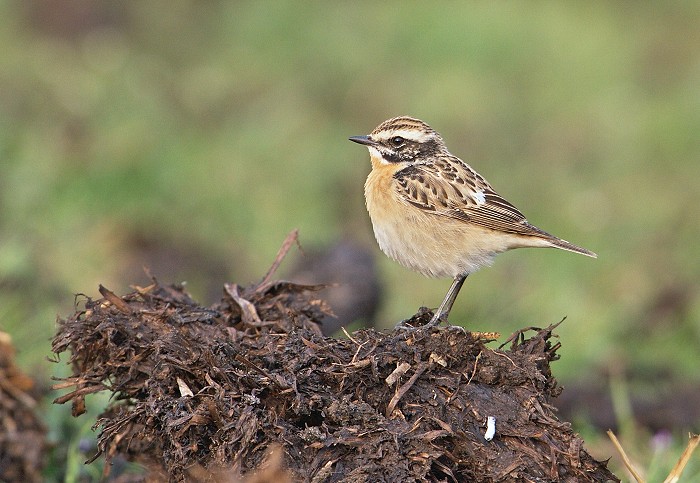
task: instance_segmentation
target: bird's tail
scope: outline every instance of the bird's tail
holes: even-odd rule
[[[572,252],[577,253],[594,258],[597,258],[597,254],[593,252],[550,234],[539,228],[525,221],[527,228],[531,231],[533,236],[542,242],[535,246],[546,246],[558,248]],[[528,245],[532,247],[536,245]]]
[[[553,236],[549,240],[554,247],[577,253],[594,258],[597,258],[597,254],[584,248],[580,247],[569,242],[565,240]]]

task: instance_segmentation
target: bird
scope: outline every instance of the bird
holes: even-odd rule
[[[353,136],[348,139],[367,147],[370,155],[371,169],[364,186],[365,201],[377,242],[384,253],[399,264],[432,278],[453,278],[452,283],[444,299],[425,327],[438,326],[443,319],[447,324],[450,311],[467,277],[478,269],[492,264],[495,256],[511,249],[527,247],[552,247],[596,258],[595,253],[550,234],[528,222],[526,218],[514,205],[498,194],[486,180],[464,161],[449,152],[440,134],[423,121],[412,117],[400,116],[383,121],[369,135]]]

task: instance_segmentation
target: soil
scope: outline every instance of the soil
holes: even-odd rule
[[[103,391],[111,393],[111,403],[98,419],[98,451],[90,461],[102,455],[109,461],[118,457],[143,464],[150,472],[148,479],[221,481],[241,476],[259,481],[355,482],[440,481],[620,481],[601,463],[590,456],[568,422],[560,420],[551,404],[561,391],[549,368],[561,349],[551,327],[519,331],[501,348],[488,347],[494,337],[453,327],[398,329],[387,332],[360,329],[342,340],[323,336],[319,325],[331,310],[316,292],[323,287],[272,280],[275,265],[260,283],[245,287],[227,283],[221,302],[209,307],[200,306],[181,286],[148,285],[121,297],[100,286],[101,300],[85,299],[71,316],[60,320],[52,350],[58,354],[68,352],[74,374],[56,386],[71,391],[56,399],[56,403],[72,402],[75,417],[85,412],[85,395]],[[433,314],[423,307],[406,325],[423,325]]]

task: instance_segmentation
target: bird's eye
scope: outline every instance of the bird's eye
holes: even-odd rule
[[[405,141],[403,137],[398,136],[394,136],[396,137],[391,138],[391,143],[395,146],[397,147],[403,145]]]

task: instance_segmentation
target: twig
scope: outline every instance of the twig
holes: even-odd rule
[[[645,481],[632,465],[632,464],[626,453],[622,447],[614,433],[610,430],[608,430],[607,433],[609,437],[615,446],[618,452],[622,458],[624,464],[635,480],[639,483],[645,483]]]
[[[128,315],[132,313],[132,311],[128,304],[121,298],[105,287],[100,284],[98,289],[102,296],[114,306],[118,310],[123,313]]]
[[[494,351],[493,350],[493,354],[499,356],[504,357],[511,362],[511,363],[514,367],[518,368],[517,364],[509,357],[505,354],[500,352]]]
[[[245,291],[247,298],[265,292],[274,284],[271,280],[277,270],[293,244],[298,242],[298,230],[294,229],[287,235],[270,268],[252,293]],[[247,324],[252,326],[259,327],[266,325],[260,318],[254,304],[241,295],[239,285],[229,283],[224,285],[225,291],[234,301],[241,308],[243,321]]]
[[[241,296],[239,292],[239,288],[237,284],[230,284],[228,283],[223,286],[226,292],[241,309],[241,311],[243,322],[249,325],[258,327],[262,325],[262,322],[253,303],[252,303]]]
[[[298,237],[298,229],[293,229],[286,237],[276,256],[275,260],[266,274],[256,288],[256,292],[263,292],[270,283],[271,279],[279,267],[281,263],[286,256],[291,247],[295,242],[299,246]]]
[[[691,433],[689,442],[687,446],[678,461],[669,475],[664,481],[664,483],[675,483],[679,480],[682,473],[690,459],[692,454],[700,443],[700,435],[694,434]]]
[[[365,343],[361,344],[358,342],[349,334],[344,326],[341,326],[341,329],[343,332],[348,338],[350,340],[357,345],[361,346],[364,345],[364,344]]]
[[[418,378],[427,368],[427,364],[423,363],[417,367],[415,372],[407,382],[400,387],[390,401],[387,407],[386,414],[387,417],[390,417],[397,405],[400,400],[405,394],[413,385]]]
[[[467,382],[467,385],[469,385],[474,377],[477,370],[478,364],[481,357],[483,351],[480,351],[477,355],[475,359],[474,366],[473,370]]]
[[[53,404],[63,404],[77,397],[81,397],[87,394],[90,394],[102,391],[110,388],[102,384],[94,384],[92,385],[84,385],[73,391],[63,396],[54,399]]]
[[[390,387],[394,385],[398,379],[402,377],[410,368],[410,364],[409,364],[404,361],[397,365],[394,371],[385,378],[385,383]]]
[[[515,350],[517,346],[525,341],[524,334],[529,330],[540,332],[544,330],[545,331],[551,334],[555,329],[565,321],[567,317],[565,316],[557,323],[551,325],[544,329],[535,326],[531,326],[520,329],[511,334],[512,335],[497,348],[501,349],[511,342],[511,351]]]

